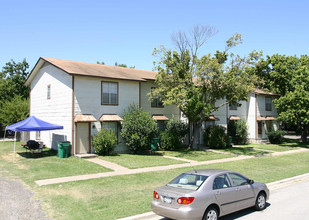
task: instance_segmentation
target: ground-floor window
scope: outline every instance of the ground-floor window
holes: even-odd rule
[[[160,132],[165,130],[165,121],[157,121],[158,131]]]
[[[267,132],[269,132],[273,130],[273,122],[271,121],[266,121],[266,126]]]
[[[111,129],[114,133],[116,136],[118,141],[118,128],[119,122],[102,122],[101,127],[102,125],[102,129]]]

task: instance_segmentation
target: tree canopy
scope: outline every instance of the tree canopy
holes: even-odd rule
[[[192,39],[189,39],[186,34],[177,33],[178,51],[167,50],[163,47],[154,50],[154,55],[159,55],[159,59],[155,64],[155,68],[158,72],[155,83],[159,86],[150,94],[151,98],[160,97],[164,105],[169,105],[173,104],[177,106],[188,119],[190,123],[196,123],[200,121],[204,121],[209,117],[211,113],[217,110],[223,105],[231,103],[236,103],[241,100],[247,100],[248,94],[254,87],[257,77],[247,71],[260,57],[261,53],[253,51],[246,57],[242,57],[227,52],[233,47],[242,42],[241,35],[237,33],[227,40],[225,51],[217,51],[214,55],[208,54],[198,57],[198,50],[207,40],[211,36],[216,32],[211,28],[209,29],[203,26],[198,28],[193,28]]]
[[[278,99],[274,100],[274,103],[279,115],[278,120],[287,122],[293,125],[297,125],[302,131],[302,141],[306,142],[309,123],[309,58],[306,54],[299,57],[293,56],[288,56],[276,54],[272,56],[268,56],[266,60],[262,59],[256,66],[256,74],[264,81],[263,86],[268,89],[281,95]]]
[[[29,66],[25,59],[21,62],[16,63],[13,59],[5,65],[0,73],[0,132],[2,126],[6,126],[15,123],[28,117],[29,113],[29,87],[25,86],[24,84],[29,74],[28,70]]]

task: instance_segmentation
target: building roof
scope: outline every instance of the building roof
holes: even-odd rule
[[[254,89],[253,93],[263,95],[277,96],[281,96],[278,94],[266,91],[259,89]]]
[[[46,63],[48,63],[58,68],[71,75],[94,77],[104,78],[125,80],[138,81],[155,80],[156,72],[152,71],[143,70],[121,67],[90,63],[74,61],[66,60],[51,58],[40,57],[38,61],[33,69],[30,74],[25,84],[29,85],[32,80],[35,76],[41,67]]]

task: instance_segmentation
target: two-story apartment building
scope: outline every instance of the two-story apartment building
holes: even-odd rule
[[[111,128],[118,138],[117,152],[123,152],[127,150],[120,134],[122,115],[130,104],[138,105],[151,114],[160,127],[161,122],[172,118],[179,119],[180,115],[179,110],[174,106],[163,106],[159,100],[150,101],[147,95],[155,85],[154,83],[156,72],[104,65],[49,58],[40,58],[31,72],[26,82],[30,87],[30,115],[34,115],[43,120],[64,126],[63,130],[41,132],[29,135],[31,139],[40,138],[47,147],[57,149],[57,142],[65,140],[72,142],[72,153],[77,154],[94,152],[91,145],[91,137],[103,128]]]
[[[57,141],[70,141],[72,145],[72,154],[78,154],[94,152],[91,144],[92,136],[103,128],[111,128],[118,138],[116,152],[125,152],[127,149],[120,135],[122,115],[131,103],[142,107],[144,111],[149,112],[158,123],[158,127],[162,127],[164,122],[172,118],[176,119],[182,119],[180,111],[176,106],[163,106],[159,99],[150,102],[148,95],[155,86],[155,80],[156,72],[104,65],[49,58],[40,58],[31,72],[26,82],[30,87],[30,114],[46,121],[64,126],[63,130],[48,131],[31,133],[30,139],[40,139],[48,147],[57,149]],[[236,120],[243,119],[248,123],[250,143],[266,138],[266,132],[272,128],[276,129],[278,125],[275,120],[277,113],[271,101],[278,96],[272,93],[264,92],[258,89],[248,95],[248,101],[242,101],[237,105],[223,106],[211,116],[207,122],[201,124],[194,131],[198,133],[197,145],[203,144],[203,132],[206,127],[216,124],[226,127],[229,120]]]
[[[279,124],[276,120],[278,115],[273,103],[274,99],[278,98],[278,94],[263,91],[259,89],[256,89],[248,95],[248,101],[241,101],[236,105],[225,105],[220,108],[204,123],[200,127],[198,137],[197,145],[203,145],[203,135],[204,129],[210,126],[215,125],[220,125],[226,128],[229,120],[239,120],[241,119],[247,122],[248,130],[248,141],[252,143],[256,143],[267,139],[267,132],[271,130],[276,130],[279,128]],[[218,101],[218,105],[224,101]]]

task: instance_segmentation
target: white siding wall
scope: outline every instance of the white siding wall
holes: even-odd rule
[[[248,128],[248,138],[251,139],[255,139],[257,131],[256,132],[257,127],[256,122],[256,99],[255,94],[250,93],[252,94],[249,95],[248,112],[247,122]]]
[[[180,110],[174,105],[164,106],[163,108],[161,107],[151,107],[151,103],[149,100],[149,96],[146,94],[150,93],[152,87],[157,87],[157,85],[152,81],[148,81],[146,82],[142,82],[141,85],[141,103],[140,103],[143,110],[152,114],[162,114],[170,119],[175,118],[173,119],[180,120]]]
[[[108,80],[95,78],[79,77],[75,77],[74,91],[75,99],[75,114],[92,114],[97,120],[97,122],[91,123],[91,135],[95,135],[101,128],[101,124],[99,120],[102,114],[116,114],[122,117],[124,111],[127,110],[128,106],[133,103],[137,105],[139,104],[139,82],[131,81],[124,81]],[[118,82],[119,95],[119,101],[118,105],[101,105],[101,81],[112,82]],[[119,152],[126,151],[126,147],[120,135],[118,134],[119,139],[117,147],[115,151]],[[120,132],[120,128],[118,131]]]
[[[47,147],[57,149],[57,141],[66,140],[72,142],[72,77],[66,73],[59,69],[49,64],[45,64],[40,70],[35,78],[31,84],[30,103],[30,115],[33,115],[45,121],[55,124],[61,125],[65,128],[63,130],[41,131],[41,139]],[[47,88],[50,84],[50,99],[47,99]],[[31,132],[30,139],[35,139],[35,132]]]

